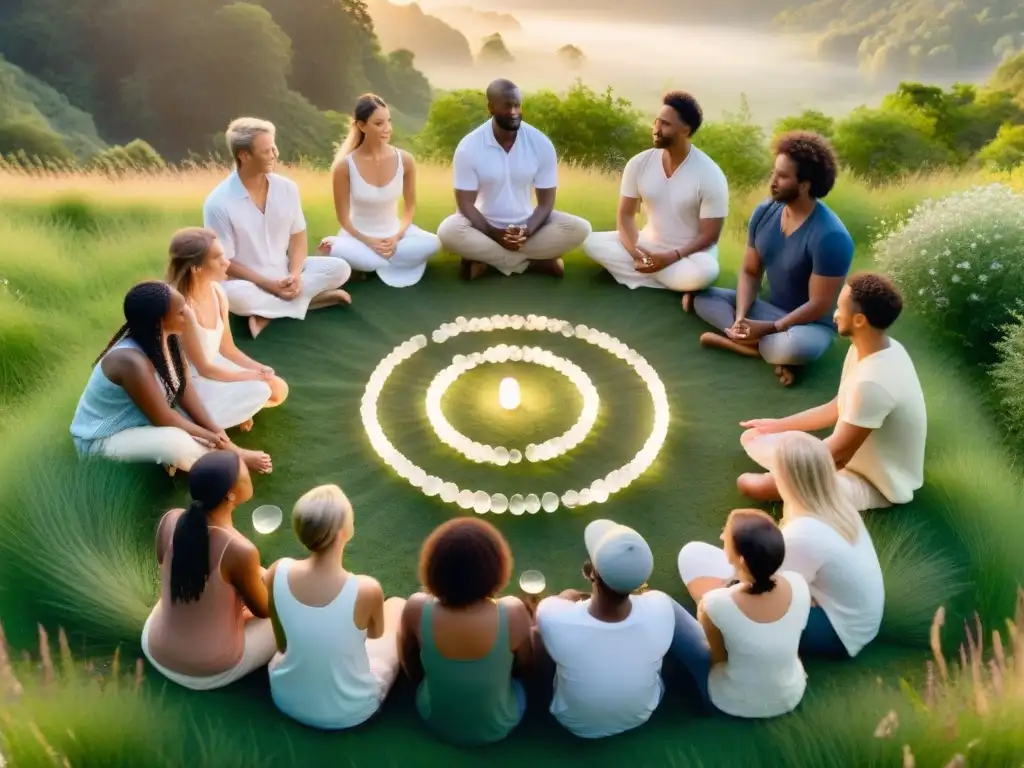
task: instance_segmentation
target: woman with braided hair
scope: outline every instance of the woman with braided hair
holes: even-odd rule
[[[156,531],[156,550],[160,571],[160,597],[142,629],[141,645],[148,660],[166,679],[193,690],[211,690],[227,685],[265,666],[276,652],[275,635],[269,616],[268,595],[257,547],[233,527],[232,512],[253,497],[252,480],[243,460],[233,452],[215,449],[197,460],[188,478],[191,501],[187,509],[172,509],[161,518]]]
[[[77,407],[70,430],[80,456],[98,455],[115,460],[133,462],[154,462],[166,466],[171,473],[177,470],[188,471],[196,460],[212,449],[223,448],[237,453],[250,469],[264,473],[272,470],[271,458],[263,452],[243,449],[234,445],[206,411],[194,387],[189,386],[184,358],[177,339],[185,328],[185,299],[175,290],[160,281],[146,281],[133,286],[123,300],[125,322],[98,358]]]

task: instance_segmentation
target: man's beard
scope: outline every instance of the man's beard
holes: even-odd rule
[[[782,190],[770,191],[772,198],[777,202],[788,203],[800,196],[798,190],[791,188],[786,190]]]
[[[674,138],[670,136],[656,135],[654,137],[654,147],[661,149],[666,149],[672,146],[674,142]]]
[[[500,128],[507,131],[517,131],[521,123],[521,118],[501,117],[496,116],[494,119]]]

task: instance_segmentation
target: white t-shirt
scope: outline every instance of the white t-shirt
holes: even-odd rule
[[[204,225],[216,232],[228,258],[267,277],[286,277],[289,272],[288,246],[291,236],[307,229],[297,183],[277,174],[268,174],[269,187],[264,213],[257,207],[235,171],[218,185],[207,198],[203,206]]]
[[[850,656],[854,656],[878,635],[884,609],[885,593],[882,571],[870,534],[858,516],[860,535],[852,545],[827,523],[812,516],[800,516],[785,524],[782,529],[786,544],[786,556],[782,568],[801,574],[809,585],[811,595],[825,613]]]
[[[590,599],[574,602],[555,597],[546,598],[537,606],[536,621],[547,653],[557,665],[550,713],[568,730],[582,738],[599,738],[618,734],[646,723],[660,702],[664,691],[661,675],[662,663],[672,643],[675,626],[675,615],[671,598],[659,591],[651,591],[631,596],[632,608],[628,617],[620,623],[601,622],[588,613]]]
[[[544,133],[525,122],[521,122],[514,145],[507,153],[495,138],[491,121],[488,121],[465,136],[456,148],[453,161],[454,189],[464,191],[478,191],[476,206],[490,223],[497,227],[524,224],[533,212],[533,189],[556,189],[558,182],[557,155],[553,144]]]
[[[851,346],[845,359],[838,395],[839,419],[852,425],[872,429],[871,433],[845,467],[864,477],[893,504],[911,502],[914,492],[923,485],[927,416],[924,395],[913,363],[903,345],[891,338],[889,347],[859,360],[856,348]]]
[[[663,149],[653,148],[642,152],[630,159],[623,172],[620,196],[641,199],[645,205],[647,221],[639,236],[651,248],[668,250],[685,247],[698,237],[700,219],[726,218],[729,210],[729,192],[727,179],[717,164],[704,151],[692,145],[688,156],[669,179],[663,165]],[[717,255],[717,246],[713,246],[708,252]]]
[[[780,570],[778,575],[788,580],[792,588],[791,604],[786,614],[776,622],[768,623],[755,622],[743,613],[733,599],[733,593],[744,588],[742,584],[712,590],[703,597],[704,610],[723,636],[728,656],[725,662],[714,665],[709,673],[708,690],[712,702],[721,711],[737,717],[752,718],[771,718],[791,712],[800,702],[806,687],[806,674],[799,656],[799,643],[809,617],[810,595],[806,581],[799,574]]]

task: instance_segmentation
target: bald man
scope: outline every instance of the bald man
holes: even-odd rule
[[[461,139],[454,156],[454,183],[457,212],[442,222],[437,233],[444,248],[462,259],[459,273],[466,280],[477,279],[492,267],[505,275],[520,274],[529,270],[561,277],[565,271],[562,256],[581,245],[591,232],[591,225],[584,219],[554,210],[557,187],[557,156],[552,142],[540,131],[522,120],[522,93],[515,84],[507,80],[496,80],[487,88],[488,110],[492,118]]]

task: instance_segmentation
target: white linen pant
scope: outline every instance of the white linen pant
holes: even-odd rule
[[[366,245],[342,229],[337,236],[325,238],[331,245],[330,255],[345,261],[353,270],[366,273],[375,272],[384,284],[398,288],[414,285],[421,279],[426,269],[426,262],[440,250],[441,245],[438,236],[412,225],[406,231],[390,259],[383,258]]]
[[[271,386],[264,380],[225,381],[209,379],[193,372],[191,382],[210,416],[217,425],[225,430],[239,425],[249,420],[266,405],[272,395]],[[219,354],[213,362],[219,367],[233,371],[239,371],[245,369]]]
[[[249,281],[234,279],[225,280],[222,284],[229,301],[229,312],[242,317],[254,316],[270,319],[290,318],[298,320],[304,319],[313,298],[326,291],[341,288],[351,276],[351,268],[346,261],[329,257],[310,256],[305,261],[302,273],[302,289],[299,296],[289,302],[265,291]]]
[[[558,258],[580,246],[591,232],[591,225],[585,219],[554,210],[546,223],[531,236],[519,251],[507,250],[475,227],[468,219],[459,212],[450,216],[438,227],[438,236],[443,247],[451,253],[465,259],[490,265],[505,275],[520,274],[526,271],[530,260],[549,260]]]
[[[846,469],[838,470],[837,479],[840,489],[855,506],[858,511],[891,507],[891,502],[868,480],[862,476]],[[749,457],[769,472],[773,472],[775,448],[778,442],[786,433],[774,433],[764,434],[755,429],[748,429],[741,435],[740,442]]]
[[[177,427],[142,426],[124,430],[109,437],[94,441],[85,445],[84,452],[90,455],[99,455],[117,461],[136,463],[153,463],[166,466],[172,466],[181,471],[188,472],[196,461],[210,450],[196,440],[189,433]]]
[[[717,255],[717,247],[693,254],[664,268],[658,272],[647,274],[636,271],[634,260],[621,243],[617,231],[592,233],[584,242],[582,248],[585,254],[608,271],[618,283],[634,290],[641,287],[664,289],[677,292],[694,292],[708,287],[718,278],[720,267]],[[659,249],[640,238],[638,246],[655,251]]]

